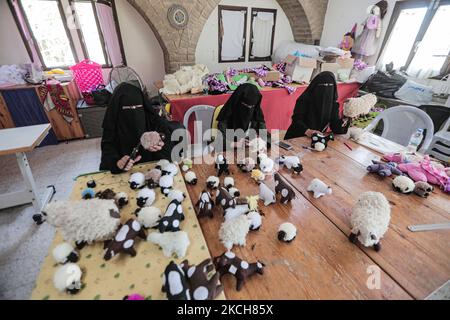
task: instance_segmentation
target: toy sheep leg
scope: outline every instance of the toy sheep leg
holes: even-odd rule
[[[355,232],[352,230],[351,234],[349,236],[350,243],[351,241],[353,244],[357,244],[358,239],[357,239],[360,233],[359,232]]]

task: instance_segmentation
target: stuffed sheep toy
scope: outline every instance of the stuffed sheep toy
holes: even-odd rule
[[[351,224],[351,233],[348,239],[355,244],[357,240],[366,247],[373,247],[378,252],[381,248],[380,241],[388,229],[391,215],[391,209],[388,201],[383,194],[376,192],[367,192],[361,195],[353,209],[350,220]]]
[[[81,268],[77,264],[69,263],[59,267],[56,271],[53,278],[53,282],[54,286],[57,290],[61,292],[65,292],[71,294],[75,294],[79,292],[82,288],[82,284],[81,279],[83,274]]]
[[[166,294],[168,300],[180,300],[182,301],[187,300],[191,300],[190,288],[187,283],[187,280],[185,272],[182,268],[173,261],[171,261],[164,271],[163,276],[163,281],[162,292]]]
[[[249,219],[244,214],[235,218],[224,221],[221,226],[219,230],[219,238],[224,246],[230,251],[234,245],[242,246],[246,246],[246,238],[248,233],[250,229],[251,223]]]
[[[158,187],[159,186],[159,182],[162,175],[162,171],[160,169],[154,168],[145,174],[145,180],[146,178],[148,188],[154,189]]]
[[[415,184],[413,180],[405,176],[398,176],[393,180],[392,184],[394,188],[394,190],[400,193],[405,194],[409,194],[413,193],[415,188]]]
[[[173,177],[175,177],[178,173],[178,167],[176,164],[172,163],[167,163],[161,167],[162,176],[169,175]]]
[[[291,242],[296,238],[297,232],[297,228],[291,223],[284,223],[279,226],[278,233],[278,240],[284,242],[290,243]]]
[[[95,193],[96,194],[94,189],[90,188],[87,188],[83,190],[81,195],[82,197],[82,199],[86,200],[93,199],[95,197]]]
[[[170,201],[176,200],[180,203],[182,203],[186,198],[186,194],[180,190],[173,190],[169,192],[168,197]]]
[[[96,241],[104,241],[113,238],[120,224],[120,214],[118,208],[113,200],[109,200],[91,199],[93,200],[73,201],[55,201],[48,204],[42,212],[43,217],[46,217],[48,223],[57,228],[61,233],[65,241],[70,242],[74,241],[79,249],[83,248],[85,244],[90,244]]]
[[[189,171],[185,173],[185,179],[186,183],[190,185],[194,185],[195,186],[197,184],[198,180],[196,175],[195,172],[191,171]]]
[[[79,258],[79,254],[78,253],[71,244],[70,244],[66,242],[61,244],[60,244],[55,247],[52,252],[54,259],[58,264],[65,264],[69,262],[74,263],[78,262]]]
[[[108,261],[120,253],[124,253],[128,254],[134,258],[137,254],[134,248],[135,243],[135,239],[138,237],[145,240],[146,239],[146,235],[144,230],[139,222],[133,219],[129,219],[119,230],[115,236],[113,240],[109,240],[105,241],[105,245],[106,251],[104,255],[104,260]]]
[[[262,218],[258,211],[252,211],[247,213],[247,216],[250,221],[250,231],[257,231],[261,228],[262,224]]]
[[[209,176],[211,177],[208,177],[206,182],[207,186],[208,189],[213,190],[218,189],[218,188],[220,184],[220,179],[218,177],[214,176]]]
[[[138,173],[133,173],[130,177],[129,182],[130,188],[134,190],[143,188],[145,185],[146,180],[144,174],[140,172],[136,172]]]
[[[224,185],[225,187],[232,197],[236,198],[240,196],[240,191],[235,186],[235,182],[233,177],[226,177],[224,180]]]
[[[258,155],[258,161],[260,170],[264,173],[269,173],[273,171],[275,165],[274,161],[267,156],[267,154],[263,154],[263,153]]]
[[[275,193],[277,194],[281,194],[281,198],[280,201],[282,204],[286,204],[291,202],[296,196],[294,191],[288,184],[281,176],[279,173],[275,173],[274,177],[276,185],[275,189]]]
[[[259,137],[249,141],[248,148],[249,146],[249,152],[252,154],[257,154],[262,153],[267,151],[267,143],[261,138]]]
[[[344,116],[352,119],[368,115],[377,102],[378,101],[376,95],[370,93],[358,98],[352,98],[348,99],[345,103],[343,112]]]
[[[231,188],[235,186],[235,181],[233,177],[225,177],[224,181],[224,185],[227,189]]]
[[[322,181],[318,179],[314,179],[310,184],[307,189],[308,192],[313,192],[314,194],[314,198],[318,199],[319,198],[326,195],[331,195],[332,193],[332,188],[328,186]]]
[[[334,137],[333,133],[327,135],[325,134],[320,133],[316,133],[312,135],[311,149],[312,148],[317,151],[320,152],[324,151],[328,146],[328,142],[330,141],[334,141]]]
[[[420,182],[416,182],[415,185],[414,193],[424,198],[428,198],[429,195],[434,191],[434,187],[429,184],[426,182],[418,181]]]
[[[125,206],[129,203],[129,201],[127,193],[123,192],[120,192],[115,195],[115,201],[117,205],[119,208],[123,208]]]
[[[186,277],[187,283],[190,290],[192,300],[214,300],[217,296],[223,292],[223,287],[220,283],[220,273],[216,272],[211,276],[209,276],[215,269],[211,259],[207,259],[198,265],[189,265],[189,261],[186,260],[180,265],[183,270]]]
[[[256,161],[252,158],[245,158],[241,160],[240,160],[237,165],[240,170],[245,173],[249,173],[253,171],[255,169],[256,165]]]
[[[141,208],[145,207],[149,207],[152,206],[155,201],[156,197],[154,190],[150,189],[146,187],[138,192],[136,200],[137,200],[137,206]]]
[[[216,195],[215,204],[222,207],[224,211],[230,208],[235,208],[237,203],[235,198],[224,188],[220,186],[216,193]]]
[[[140,208],[136,210],[135,215],[137,216],[137,220],[145,229],[154,228],[159,225],[159,220],[160,220],[162,216],[162,212],[159,208],[155,207],[143,207],[145,208]]]
[[[162,233],[167,232],[176,232],[181,230],[180,223],[186,219],[183,212],[182,203],[177,200],[173,200],[168,206],[165,213],[163,217],[159,222],[158,226],[158,230]]]
[[[297,156],[281,156],[277,161],[280,165],[284,165],[288,170],[292,170],[294,174],[299,174],[303,171],[303,167],[301,163],[300,158]]]
[[[193,167],[193,161],[194,160],[190,159],[187,158],[182,160],[182,171],[185,172],[186,172],[192,169]]]
[[[389,177],[393,175],[393,174],[398,175],[402,175],[402,171],[398,169],[396,164],[392,162],[386,163],[373,160],[373,164],[367,167],[367,171],[371,173],[377,173],[379,176],[384,177]]]
[[[156,168],[161,170],[162,168],[163,167],[170,164],[170,161],[166,159],[162,159],[158,161],[155,167]]]
[[[224,211],[224,219],[227,220],[232,219],[239,216],[249,213],[250,211],[248,204],[246,201],[242,201],[242,202],[239,200],[244,200],[242,199],[236,199],[240,201],[239,202],[234,208],[231,207],[225,210]]]
[[[276,203],[276,196],[274,192],[265,184],[264,183],[260,183],[259,186],[259,197],[263,202],[264,200],[264,204],[266,207],[270,205]]]
[[[169,194],[172,189],[174,184],[174,180],[172,175],[165,175],[161,177],[159,182],[161,193],[166,196]]]
[[[147,241],[157,245],[162,248],[164,255],[169,259],[174,253],[179,258],[185,257],[188,247],[190,244],[189,238],[187,233],[183,231],[176,232],[169,232],[163,233],[155,232],[148,234]]]
[[[228,175],[230,174],[229,170],[229,166],[227,162],[227,160],[223,154],[219,154],[216,158],[216,162],[217,176],[219,177],[224,173]]]
[[[213,201],[210,193],[206,190],[204,190],[200,195],[199,201],[197,202],[196,207],[198,207],[199,211],[198,212],[198,216],[199,218],[208,217],[212,219],[214,216],[213,209],[214,205],[214,201]]]

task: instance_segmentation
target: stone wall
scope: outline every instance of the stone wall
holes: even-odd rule
[[[165,59],[165,68],[168,73],[174,72],[184,65],[191,65],[195,63],[195,53],[198,40],[206,21],[214,9],[221,2],[219,0],[127,0],[142,16],[154,32],[164,53]],[[291,24],[295,40],[299,42],[309,43],[311,44],[320,39],[321,37],[328,0],[277,0],[285,12]],[[181,4],[186,8],[190,16],[188,27],[183,30],[177,30],[170,25],[167,19],[167,10],[174,4]]]

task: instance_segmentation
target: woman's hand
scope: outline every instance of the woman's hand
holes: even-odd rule
[[[306,136],[310,138],[315,134],[317,133],[318,134],[322,133],[320,131],[308,129],[305,133]]]
[[[164,146],[164,143],[162,139],[160,134],[157,132],[146,132],[148,133],[144,133],[141,139],[141,143],[144,148],[145,149],[151,152],[157,152],[161,150]]]
[[[134,160],[132,160],[131,161],[130,156],[124,156],[124,157],[120,159],[117,163],[117,167],[121,170],[128,172],[129,171],[133,168],[134,164],[140,161],[142,157],[140,156],[136,156],[138,157]]]

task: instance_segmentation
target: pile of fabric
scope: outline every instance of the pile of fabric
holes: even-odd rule
[[[204,65],[199,64],[194,66],[187,66],[183,67],[178,71],[173,74],[166,75],[163,83],[164,87],[161,89],[161,93],[166,94],[180,94],[193,93],[193,94],[201,92],[203,89],[203,79],[207,76],[209,72],[208,68]]]

